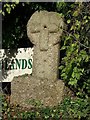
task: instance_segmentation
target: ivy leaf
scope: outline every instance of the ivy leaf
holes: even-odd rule
[[[63,50],[66,49],[66,46],[61,46],[63,47],[59,50]]]
[[[70,80],[68,84],[74,86],[72,85],[76,86],[77,82],[77,79],[74,79],[70,78]]]
[[[83,19],[86,19],[88,17],[86,16],[85,15]]]
[[[73,15],[75,17],[77,17],[79,13],[78,10],[74,12]]]
[[[75,39],[79,39],[80,35],[78,34],[74,34],[74,36],[77,38]]]
[[[69,20],[67,20],[68,25],[71,21],[70,18]]]
[[[75,29],[75,25],[72,25],[70,29],[70,30],[74,30]]]

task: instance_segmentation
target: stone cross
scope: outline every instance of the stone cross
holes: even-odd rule
[[[62,18],[59,14],[55,12],[41,11],[40,12],[36,11],[31,17],[29,21],[28,20],[27,29],[27,34],[30,40],[34,45],[34,50],[33,61],[32,76],[36,77],[36,78],[52,80],[53,81],[58,79],[58,72],[59,54],[60,48],[59,50],[60,42],[60,36],[61,36],[63,31],[62,28],[64,27],[64,23]]]
[[[34,47],[33,61],[32,76],[24,77],[24,80],[23,77],[24,76],[16,78],[12,81],[11,86],[12,95],[11,96],[11,103],[18,103],[23,107],[27,108],[31,108],[31,107],[27,102],[32,99],[41,101],[41,103],[45,106],[55,106],[62,101],[64,94],[64,84],[62,80],[58,80],[58,69],[59,57],[60,48],[59,50],[60,42],[60,36],[62,36],[62,35],[64,24],[63,20],[59,14],[55,12],[40,11],[39,13],[38,11],[33,14],[28,22],[27,27],[27,34],[31,42],[33,43]]]

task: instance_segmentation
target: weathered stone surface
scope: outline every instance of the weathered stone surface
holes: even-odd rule
[[[40,11],[39,13],[38,11],[33,14],[28,22],[27,29],[27,33],[30,40],[34,45],[33,66],[33,74],[31,74],[35,77],[45,79],[49,79],[54,81],[57,80],[58,76],[57,77],[58,73],[59,53],[60,37],[62,34],[63,30],[61,28],[65,27],[64,26],[63,20],[59,14],[55,12]]]
[[[61,103],[61,101],[63,97],[64,84],[63,82],[59,80],[53,83],[52,81],[44,80],[35,78],[31,76],[25,77],[21,76],[23,77],[14,78],[13,82],[12,80],[12,85],[10,86],[12,86],[11,90],[12,92],[11,99],[11,103],[16,103],[21,105],[21,106],[30,108],[32,106],[28,103],[30,99],[31,100],[33,99],[37,100],[40,100],[42,104],[43,102],[44,106],[54,106],[58,104],[60,101]]]
[[[28,23],[27,28],[27,33],[30,40],[34,45],[34,49],[33,62],[32,76],[31,76],[24,78],[23,77],[15,78],[11,83],[11,93],[12,91],[11,98],[11,102],[16,102],[23,106],[25,106],[29,107],[29,106],[26,101],[27,101],[30,99],[34,99],[39,100],[46,106],[54,106],[61,102],[63,95],[64,84],[63,83],[61,80],[58,80],[58,76],[59,50],[60,36],[62,35],[62,31],[61,26],[63,29],[64,25],[63,20],[59,14],[54,12],[41,11],[39,12],[35,12],[31,17]]]

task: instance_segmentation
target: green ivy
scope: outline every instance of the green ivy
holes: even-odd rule
[[[66,118],[69,119],[73,120],[73,119],[77,118],[75,119],[82,120],[82,119],[89,120],[90,119],[89,112],[90,114],[89,102],[86,98],[85,100],[80,98],[73,99],[69,98],[65,98],[61,105],[60,106],[60,111],[62,111],[62,116],[63,120],[66,120]]]
[[[39,105],[41,104],[36,105],[38,102],[34,100],[32,100],[31,105],[33,101],[33,104],[34,102],[32,109],[28,109],[24,108],[24,109],[17,105],[18,104],[12,105],[11,105],[8,103],[7,102],[4,98],[3,96],[2,99],[2,111],[3,115],[2,118],[4,119],[13,120],[11,119],[16,120],[20,119],[25,120],[37,120],[35,119],[42,120],[90,120],[90,99],[88,99],[76,98],[72,99],[68,97],[63,100],[62,103],[57,105],[58,106],[52,107],[46,107]]]
[[[77,7],[76,6],[72,6],[76,8],[76,9],[75,11],[69,11],[70,13],[70,18],[67,19],[68,30],[64,30],[65,34],[62,39],[63,43],[62,48],[61,46],[61,51],[65,51],[65,55],[62,59],[60,68],[61,72],[61,79],[63,79],[68,86],[73,89],[77,96],[82,97],[89,97],[90,90],[89,85],[90,87],[90,67],[89,63],[90,59],[90,48],[89,43],[90,43],[89,39],[90,39],[89,33],[90,23],[90,14],[86,12],[85,6],[83,4],[79,3],[78,2]],[[84,12],[83,10],[84,8]],[[89,29],[88,27],[89,25]],[[87,32],[86,30],[87,28]],[[81,19],[82,18],[84,19]]]

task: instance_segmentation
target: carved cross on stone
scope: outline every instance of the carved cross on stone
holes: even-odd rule
[[[26,101],[34,99],[36,100],[40,100],[42,104],[43,104],[46,106],[55,106],[62,101],[64,94],[64,85],[63,81],[59,80],[57,80],[58,78],[58,70],[59,56],[60,48],[59,50],[60,42],[60,37],[62,34],[62,28],[64,27],[64,23],[63,20],[59,14],[55,12],[39,11],[41,12],[36,12],[33,14],[28,22],[27,27],[27,33],[30,40],[34,45],[33,63],[32,76],[24,77],[24,79],[23,80],[23,76],[14,79],[11,84],[11,89],[12,93],[11,98],[12,103],[19,103],[22,107],[29,108],[31,107]]]
[[[58,79],[58,71],[59,55],[60,36],[61,36],[63,31],[62,28],[64,27],[64,23],[63,20],[59,14],[55,12],[39,11],[41,12],[36,11],[31,17],[29,21],[28,20],[27,29],[27,34],[30,40],[34,45],[34,49],[33,62],[32,75],[37,78],[44,79],[48,79],[54,81]]]

